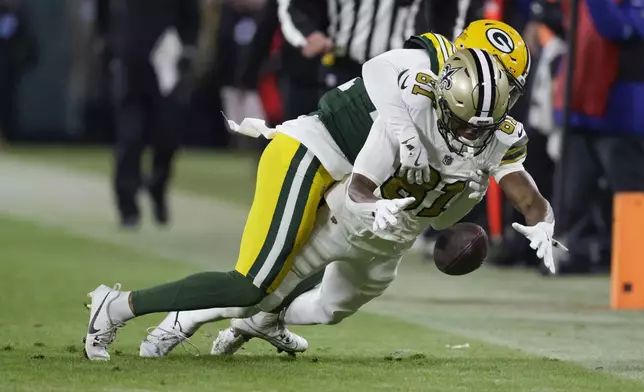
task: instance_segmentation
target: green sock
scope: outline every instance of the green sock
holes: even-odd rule
[[[131,292],[131,300],[133,312],[136,316],[159,312],[180,311],[214,308],[237,307],[246,307],[255,305],[260,302],[266,294],[263,290],[253,285],[251,281],[236,271],[228,272],[204,272],[191,275],[181,280],[164,284],[147,289]]]

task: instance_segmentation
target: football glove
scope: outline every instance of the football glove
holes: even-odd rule
[[[389,227],[394,226],[399,222],[396,216],[399,212],[403,210],[415,201],[415,198],[411,197],[388,200],[379,200],[375,203],[375,210],[373,214],[374,218],[373,231],[382,230],[387,230]]]
[[[471,179],[468,183],[468,187],[470,188],[470,193],[468,196],[469,199],[480,201],[485,197],[486,192],[489,185],[489,174],[479,169],[471,175]]]
[[[565,251],[569,250],[562,244],[552,238],[554,231],[554,223],[540,222],[533,226],[525,226],[515,222],[511,225],[515,230],[526,237],[530,242],[530,247],[535,250],[538,258],[542,259],[545,266],[552,274],[556,274],[556,267],[553,255],[553,245]]]
[[[353,213],[368,219],[373,219],[372,229],[374,232],[378,230],[386,230],[392,226],[395,226],[398,222],[396,215],[414,202],[415,202],[415,198],[411,197],[388,200],[379,200],[373,203],[360,203],[354,202],[348,197],[346,207]]]

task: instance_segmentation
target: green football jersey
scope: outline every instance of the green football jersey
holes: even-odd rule
[[[377,115],[376,109],[368,95],[362,79],[358,77],[325,93],[319,101],[317,111],[311,114],[317,115],[349,162],[353,164],[358,154],[366,140],[374,120]]]

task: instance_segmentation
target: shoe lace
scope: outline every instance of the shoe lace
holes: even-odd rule
[[[94,336],[94,346],[106,348],[115,340],[118,329],[124,327],[125,323],[120,322],[118,323],[112,323],[112,326],[104,331]]]
[[[280,321],[277,322],[276,328],[279,332],[278,338],[283,341],[287,344],[290,344],[292,339],[290,331],[287,328],[284,322]]]
[[[169,341],[178,340],[181,346],[187,354],[197,357],[200,356],[200,351],[196,345],[191,342],[191,339],[182,332],[173,328],[168,330],[163,328],[153,326],[146,329],[149,336],[157,340],[151,342],[158,346],[158,342],[163,341]],[[153,335],[152,332],[157,329],[164,334]]]
[[[109,319],[111,326],[102,332],[95,335],[94,338],[94,346],[106,348],[115,340],[117,333],[118,329],[122,328],[126,324],[123,322],[114,322],[111,318]],[[121,287],[121,283],[116,283],[111,290],[115,291],[120,292]],[[109,305],[119,296],[116,296],[107,303],[106,308],[109,308]]]

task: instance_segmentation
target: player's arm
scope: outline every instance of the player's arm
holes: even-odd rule
[[[368,221],[373,221],[372,227],[374,231],[386,229],[397,224],[396,214],[415,201],[415,198],[407,198],[391,200],[383,200],[375,195],[376,189],[390,176],[396,161],[397,143],[393,137],[385,131],[384,121],[379,117],[374,123],[365,144],[356,158],[346,194],[345,205],[350,212]]]
[[[415,176],[419,177],[418,183],[429,180],[429,171],[427,154],[420,141],[417,129],[402,96],[404,87],[414,83],[414,76],[409,70],[428,65],[429,60],[426,54],[420,49],[396,49],[382,54],[366,62],[362,69],[362,76],[366,90],[380,117],[384,120],[387,131],[392,133],[400,146],[405,146],[410,148],[400,149],[406,153],[400,156],[403,172],[409,170],[413,172],[412,183],[417,182]]]
[[[499,184],[512,205],[524,216],[526,225],[522,225],[515,222],[511,226],[530,241],[530,247],[536,251],[537,256],[543,260],[545,266],[554,274],[556,270],[552,253],[553,245],[566,249],[553,239],[555,221],[553,212],[549,202],[540,193],[533,179],[525,170],[522,164],[527,154],[527,140],[522,125],[509,117],[497,132],[497,137],[514,142],[506,152],[499,166],[491,170],[491,173]]]
[[[366,90],[371,100],[388,127],[397,140],[401,141],[401,134],[412,131],[416,131],[413,121],[410,117],[402,97],[402,91],[400,83],[409,76],[409,70],[422,67],[424,62],[429,62],[426,54],[421,49],[396,49],[384,53],[365,62],[362,68],[362,76]]]
[[[524,170],[519,170],[506,175],[498,182],[511,203],[518,211],[522,213],[525,219],[526,225],[522,225],[516,222],[512,223],[512,227],[527,238],[530,242],[530,247],[536,251],[536,256],[543,260],[544,264],[552,273],[556,273],[556,268],[553,256],[552,246],[560,244],[553,240],[554,230],[554,217],[552,209],[548,201],[539,192],[531,176]]]
[[[410,205],[415,202],[415,198],[409,197],[389,200],[378,198],[374,194],[377,184],[365,176],[357,173],[353,173],[347,190],[346,203],[347,209],[353,213],[361,217],[369,220],[373,219],[372,231],[385,230],[391,227],[395,226],[398,222],[396,215]]]
[[[508,116],[500,125],[495,135],[501,145],[510,146],[505,150],[499,166],[494,168],[490,172],[502,188],[513,206],[524,215],[527,225],[535,225],[540,222],[545,221],[547,212],[550,208],[548,202],[542,197],[530,175],[524,170],[523,163],[527,156],[528,138],[521,123]],[[554,223],[554,219],[550,219],[548,223]]]
[[[347,196],[350,200],[349,201],[353,203],[375,203],[381,199],[375,196],[375,192],[378,186],[372,180],[361,174],[357,173],[353,173],[347,192]]]
[[[532,226],[539,224],[541,222],[545,222],[554,226],[554,217],[552,209],[549,202],[541,195],[533,179],[527,171],[522,170],[510,173],[502,177],[499,183],[510,203],[524,216],[527,225]]]

